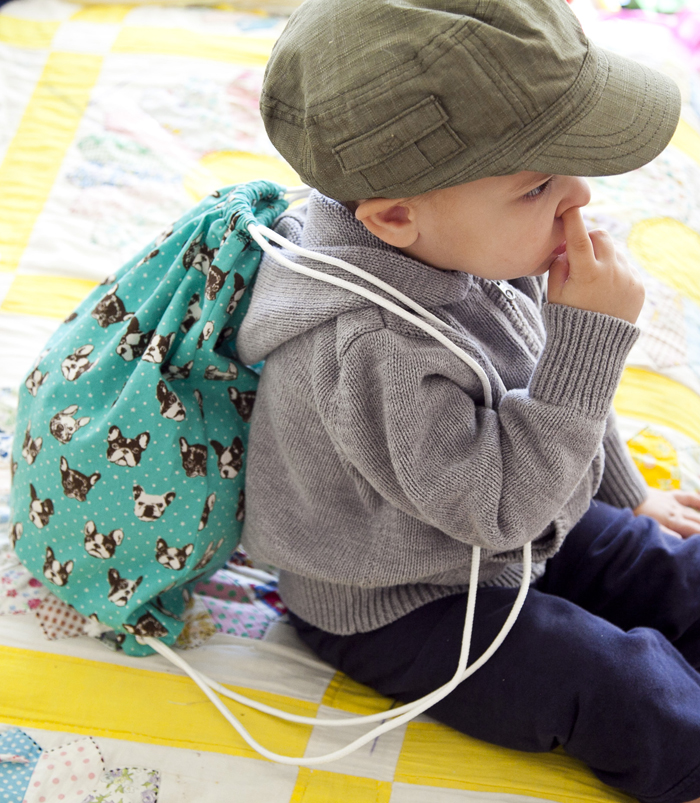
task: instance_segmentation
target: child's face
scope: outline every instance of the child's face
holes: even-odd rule
[[[413,199],[397,202],[404,210],[390,210],[386,222],[400,237],[392,243],[409,255],[436,268],[462,271],[489,279],[509,279],[546,273],[557,255],[563,252],[565,239],[562,213],[572,206],[581,207],[590,202],[590,190],[586,181],[579,177],[550,175],[525,171],[511,176],[491,177],[431,192]]]

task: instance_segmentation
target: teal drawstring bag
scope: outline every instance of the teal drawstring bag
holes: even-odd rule
[[[183,627],[182,615],[193,584],[222,566],[239,542],[244,512],[245,450],[258,373],[238,360],[234,344],[263,252],[246,229],[251,222],[268,226],[287,208],[280,185],[258,181],[223,189],[203,201],[90,294],[52,336],[20,390],[13,464],[11,538],[20,561],[59,598],[104,627],[106,635],[131,654],[140,655],[154,651],[142,641],[148,636],[173,644]]]

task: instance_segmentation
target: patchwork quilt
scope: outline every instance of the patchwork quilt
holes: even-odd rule
[[[61,0],[12,0],[0,8],[0,680],[0,803],[59,801],[133,803],[254,803],[426,803],[626,800],[561,751],[529,755],[496,748],[463,736],[422,716],[334,764],[300,769],[270,763],[251,750],[223,720],[192,682],[158,656],[129,657],[25,572],[12,553],[9,520],[10,447],[13,436],[17,396],[47,338],[88,292],[194,203],[220,186],[263,177],[291,187],[299,182],[268,142],[256,106],[269,49],[287,21],[264,5],[224,6],[79,5]],[[614,405],[628,446],[650,485],[700,489],[700,18],[697,14],[603,13],[579,0],[574,5],[590,35],[602,44],[665,70],[678,81],[684,98],[683,119],[670,146],[649,166],[624,176],[592,180],[593,200],[586,211],[589,225],[607,228],[644,276],[648,297],[640,321],[642,336],[630,356]],[[286,620],[272,567],[254,566],[239,552],[195,591],[178,645],[191,665],[228,687],[290,711],[327,718],[389,710],[393,704],[316,660],[299,644]],[[339,731],[282,722],[227,701],[256,738],[272,750],[302,757],[328,753],[363,732],[362,727]]]

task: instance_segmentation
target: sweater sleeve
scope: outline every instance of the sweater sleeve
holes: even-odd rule
[[[607,423],[606,433],[603,441],[605,450],[605,466],[600,488],[595,498],[619,508],[627,507],[636,508],[648,495],[646,482],[634,462],[626,445],[623,441],[617,428],[615,412],[611,411]]]
[[[528,388],[507,391],[495,410],[483,406],[481,386],[473,371],[436,341],[405,336],[385,327],[361,335],[349,346],[339,361],[339,375],[327,402],[321,405],[327,428],[338,450],[376,490],[395,507],[461,541],[501,552],[515,549],[544,531],[576,493],[590,502],[600,483],[602,468],[599,453],[611,404],[627,354],[639,334],[637,328],[617,318],[549,303],[544,310],[547,339]]]

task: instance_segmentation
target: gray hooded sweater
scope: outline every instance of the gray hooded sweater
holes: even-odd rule
[[[279,567],[281,597],[298,616],[326,631],[343,635],[376,629],[433,600],[467,589],[473,544],[482,547],[480,583],[516,586],[521,575],[522,545],[533,540],[533,558],[540,572],[595,496],[618,507],[636,506],[646,497],[645,486],[615,428],[610,406],[628,353],[639,333],[636,327],[621,319],[544,301],[543,277],[493,282],[461,272],[441,271],[412,259],[374,237],[341,205],[314,192],[305,208],[282,216],[274,228],[303,247],[348,261],[381,278],[434,313],[450,327],[449,337],[483,366],[493,391],[493,410],[485,407],[482,383],[472,369],[420,328],[348,291],[293,272],[266,257],[261,264],[252,300],[236,341],[240,358],[249,365],[265,360],[252,419],[247,458],[244,546],[252,557]],[[380,291],[338,269],[282,251],[285,257]]]

